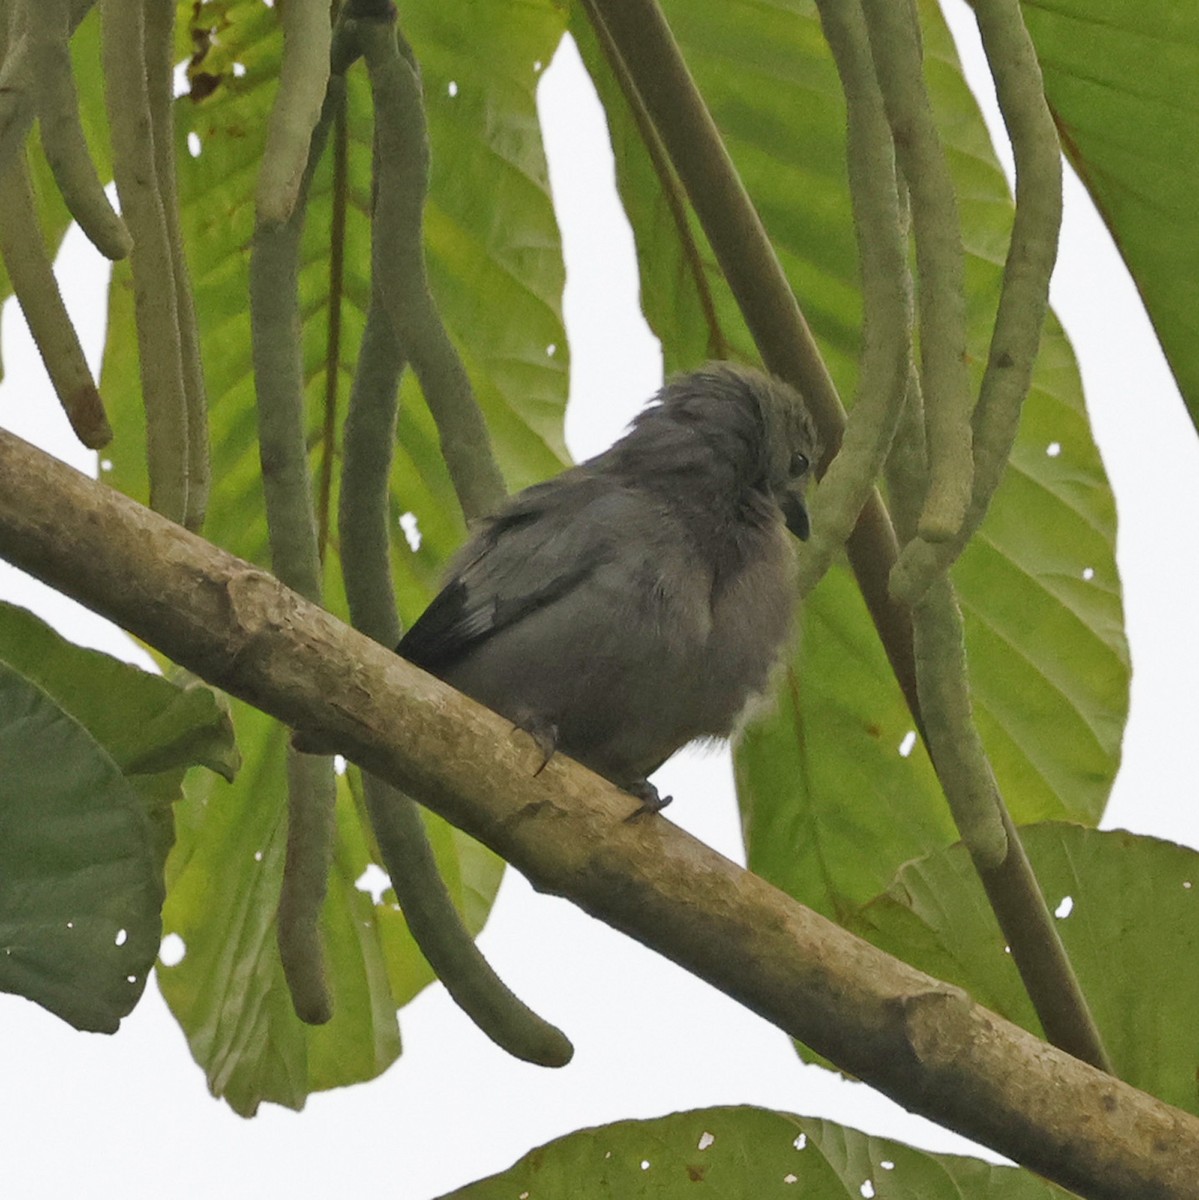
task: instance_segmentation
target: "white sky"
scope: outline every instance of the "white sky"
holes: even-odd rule
[[[538,896],[511,870],[481,944],[501,975],[534,1007],[566,1030],[576,1045],[576,1060],[561,1072],[513,1061],[482,1037],[435,986],[400,1014],[406,1054],[379,1081],[312,1098],[301,1116],[269,1106],[247,1123],[211,1097],[153,983],[116,1038],[80,1034],[22,998],[0,996],[0,1153],[7,1194],[29,1200],[67,1195],[177,1198],[385,1194],[423,1200],[506,1167],[533,1146],[582,1126],[714,1104],[745,1102],[831,1118],[936,1149],[961,1149],[964,1143],[869,1091],[797,1062],[784,1035],[676,967],[556,899]],[[1106,823],[1199,845],[1193,797],[1199,744],[1187,706],[1199,668],[1192,602],[1199,579],[1199,446],[1133,287],[1080,187],[1071,177],[1054,303],[1078,350],[1096,432],[1121,508],[1120,556],[1135,674],[1124,762]],[[569,270],[566,304],[573,363],[568,439],[577,458],[607,446],[659,383],[660,357],[638,314],[631,238],[617,207],[602,117],[570,46],[545,74],[545,129]],[[0,423],[83,466],[91,456],[74,447],[15,308],[5,313]],[[728,755],[683,755],[662,770],[658,783],[677,798],[668,816],[731,857],[741,858]],[[127,655],[124,638],[0,564],[0,595],[34,607],[77,640]],[[98,355],[104,277],[91,250],[73,230],[63,257],[68,302]],[[955,28],[970,32],[970,16],[954,1]],[[978,50],[966,42],[967,67],[978,77]]]

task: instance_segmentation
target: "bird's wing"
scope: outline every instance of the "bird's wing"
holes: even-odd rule
[[[443,589],[401,639],[396,651],[409,661],[435,674],[440,673],[480,642],[534,610],[550,604],[577,586],[610,556],[621,499],[609,483],[575,470],[546,484],[527,489],[485,527],[468,546]]]

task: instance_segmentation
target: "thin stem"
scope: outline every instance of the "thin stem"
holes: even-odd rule
[[[308,156],[289,218],[282,222],[260,217],[256,226],[250,264],[250,305],[261,464],[273,569],[279,579],[315,604],[321,603],[321,572],[306,444],[304,386],[298,294],[299,250],[311,177],[322,154],[335,113],[344,101],[344,78],[335,75],[328,80],[328,93],[308,149]],[[331,757],[304,754],[292,746],[288,756],[288,839],[277,921],[277,937],[282,965],[297,1016],[312,1025],[326,1021],[333,1015],[318,927],[333,853],[336,786]]]
[[[102,0],[102,59],[115,180],[123,217],[133,238],[131,262],[141,385],[146,414],[146,434],[151,506],[174,520],[183,522],[189,514],[189,422],[169,231],[155,165],[153,132],[145,67],[145,0]]]
[[[954,186],[924,81],[922,48],[916,10],[911,0],[863,0],[876,66],[900,166],[908,187],[919,277],[920,340],[928,470],[927,487],[918,536],[932,542],[946,542],[960,530],[971,495],[972,477],[970,412],[971,400],[967,368],[964,248]]]
[[[279,85],[271,112],[256,190],[256,210],[258,222],[267,225],[289,221],[300,195],[314,128],[321,116],[330,70],[331,30],[329,0],[290,0],[279,8],[283,29],[283,52],[279,78]]]
[[[912,591],[921,729],[952,812],[1046,1034],[1057,1045],[1105,1070],[1111,1069],[1102,1041],[1037,881],[1000,794],[988,757],[973,722],[962,618],[952,586],[944,569],[952,559],[954,543],[934,544],[919,535],[907,547],[894,575]],[[905,531],[916,533],[917,515],[904,506],[910,497],[928,493],[927,473],[936,469],[916,417],[922,402],[920,382],[914,375],[909,386],[909,409],[891,473],[898,485],[901,524]],[[881,72],[887,54],[911,55],[911,46],[895,48],[902,40],[888,24],[896,15],[889,11],[875,31],[875,58]],[[997,485],[998,475],[991,469],[992,480],[975,473],[975,492]],[[1033,195],[1034,212],[1054,209],[1054,202]],[[915,213],[919,189],[908,172]],[[1029,355],[1035,355],[1036,338],[1022,342]],[[920,575],[904,574],[914,563],[924,568]],[[920,518],[919,532],[926,531],[927,506]],[[974,453],[984,453],[983,441],[975,438]],[[891,115],[898,139],[902,128]],[[1044,308],[1035,317],[1038,331]],[[924,423],[931,435],[933,421]],[[1010,404],[1004,411],[1013,420]]]
[[[975,0],[974,8],[995,82],[1001,111],[1011,142],[1016,168],[1016,208],[987,365],[973,418],[975,475],[971,505],[961,532],[951,542],[935,546],[917,541],[906,548],[892,576],[892,593],[901,599],[915,600],[956,558],[984,518],[1010,456],[1024,400],[1028,392],[1048,304],[1048,287],[1056,256],[1061,217],[1061,156],[1057,132],[1045,97],[1039,64],[1017,0]]]
[[[153,140],[155,174],[162,205],[169,248],[179,338],[182,379],[187,412],[188,482],[186,526],[196,532],[203,527],[211,485],[210,445],[207,398],[195,304],[181,226],[175,164],[176,145],[174,115],[174,40],[176,7],[169,3],[150,0],[145,9],[145,33],[146,81]]]
[[[863,290],[864,324],[857,399],[849,417],[842,446],[825,473],[814,509],[812,537],[799,561],[801,596],[811,593],[852,531],[880,473],[903,408],[905,385],[911,359],[911,286],[901,222],[895,152],[874,67],[861,7],[855,0],[817,0],[822,24],[840,74],[847,105],[847,158]]]
[[[24,153],[0,173],[0,251],[14,292],[60,402],[76,436],[89,449],[98,449],[110,443],[113,435],[100,396],[57,285],[35,209]]]
[[[977,866],[990,869],[1001,863],[1009,850],[1000,814],[1002,803],[986,753],[973,720],[973,703],[968,681],[962,617],[951,583],[943,577],[914,608],[915,648],[925,738],[938,776],[961,836]]]
[[[318,551],[321,561],[325,562],[332,502],[332,485],[336,452],[337,405],[340,379],[342,312],[344,297],[344,265],[348,186],[348,130],[345,104],[340,104],[334,117],[333,144],[332,212],[329,239],[328,327],[326,341],[324,410],[319,491],[317,503],[317,527]]]
[[[45,156],[69,211],[98,250],[114,261],[128,256],[132,243],[128,229],[109,203],[92,160],[82,128],[69,45],[71,17],[69,0],[35,0],[25,0],[29,15],[27,23],[33,84],[41,140]]]
[[[439,872],[418,806],[410,797],[373,774],[364,771],[363,784],[369,818],[398,901],[416,943],[453,999],[495,1043],[519,1058],[548,1066],[564,1066],[574,1051],[565,1035],[530,1010],[496,975],[463,924]],[[369,306],[345,424],[338,532],[346,594],[354,626],[387,647],[395,647],[400,635],[391,570],[390,507],[389,483],[395,436],[399,380],[406,361],[377,286]]]
[[[4,33],[7,40],[0,68],[0,172],[12,160],[23,146],[36,115],[36,106],[31,39],[26,26],[27,11],[25,5],[9,5],[7,9],[0,8],[0,23],[8,23]],[[68,30],[71,35],[98,0],[68,0]]]
[[[370,77],[375,116],[375,205],[373,221],[372,270],[403,351],[415,371],[438,430],[442,452],[464,515],[470,522],[495,512],[506,493],[483,417],[465,369],[440,316],[428,284],[423,237],[423,213],[428,185],[429,149],[420,80],[409,47],[399,45],[394,20],[354,21]]]

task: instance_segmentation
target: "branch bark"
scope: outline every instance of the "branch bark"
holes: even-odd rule
[[[534,776],[541,754],[509,725],[283,587],[278,581],[6,433],[0,435],[0,556],[112,619],[195,673],[295,727],[318,734],[369,770],[411,793],[515,864],[539,889],[567,897],[593,915],[657,950],[908,1107],[989,1146],[1085,1197],[1097,1200],[1199,1200],[1199,1121],[1057,1050],[983,1008],[958,989],[933,979],[861,941],[683,833],[665,819],[627,823],[636,801],[560,755]]]

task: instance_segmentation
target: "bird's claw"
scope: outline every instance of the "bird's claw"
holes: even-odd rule
[[[515,723],[515,728],[524,731],[532,740],[542,756],[542,760],[533,773],[535,777],[542,772],[556,751],[558,738],[558,726],[553,722],[539,717],[532,717]]]
[[[647,780],[643,779],[630,785],[626,790],[641,801],[640,807],[624,819],[627,823],[659,812],[672,802],[672,796],[661,796],[656,787]]]

